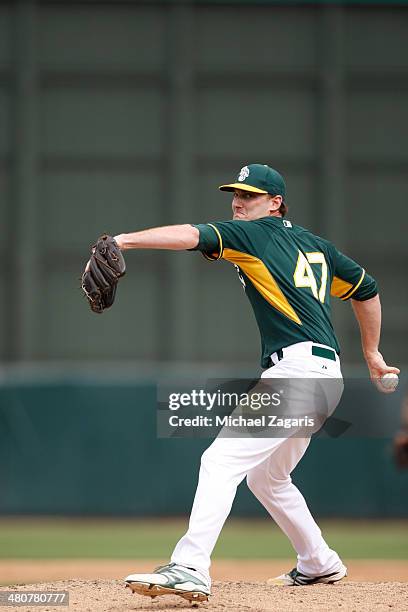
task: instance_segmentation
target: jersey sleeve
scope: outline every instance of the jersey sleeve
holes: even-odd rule
[[[193,250],[199,250],[205,258],[211,261],[215,261],[223,257],[224,253],[224,249],[233,249],[242,253],[249,253],[254,246],[249,224],[249,222],[237,220],[226,221],[194,225],[199,231],[200,235],[198,245]]]
[[[200,251],[205,258],[211,261],[216,261],[222,257],[223,247],[222,237],[219,231],[215,225],[211,223],[206,224],[194,224],[193,227],[196,227],[199,231],[199,244],[194,248],[189,250],[193,251],[195,250]]]
[[[331,285],[331,295],[338,297],[344,301],[352,298],[359,301],[363,301],[374,297],[378,292],[377,284],[374,278],[369,275],[359,264],[333,247],[333,263],[334,273]]]

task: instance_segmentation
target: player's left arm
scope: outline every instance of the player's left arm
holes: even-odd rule
[[[174,225],[153,228],[136,232],[120,234],[114,237],[118,245],[121,250],[134,249],[158,249],[179,250],[194,249],[198,245],[200,236],[199,231],[195,226],[188,224]]]
[[[363,353],[372,379],[376,381],[380,380],[384,374],[391,373],[399,374],[400,370],[396,367],[388,366],[379,350],[381,327],[381,305],[379,296],[378,294],[371,298],[366,300],[351,299],[352,308],[360,327],[361,339]],[[382,392],[392,392],[394,389],[387,390],[381,387]]]

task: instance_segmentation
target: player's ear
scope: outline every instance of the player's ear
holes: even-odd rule
[[[271,205],[270,211],[272,212],[276,212],[280,207],[282,203],[282,196],[278,195],[274,196],[270,196],[270,207]]]

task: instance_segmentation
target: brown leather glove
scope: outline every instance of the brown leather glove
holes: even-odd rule
[[[105,234],[98,238],[97,242],[91,247],[91,256],[82,275],[81,287],[84,292],[92,311],[96,313],[101,313],[112,305],[114,301],[119,278],[125,274],[126,266],[123,256],[119,247],[113,237]]]

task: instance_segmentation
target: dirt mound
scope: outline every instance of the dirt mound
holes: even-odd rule
[[[19,584],[53,583],[57,581],[68,580],[120,580],[131,573],[149,573],[156,567],[167,563],[169,559],[73,559],[0,559],[0,585]],[[253,582],[266,581],[270,578],[279,575],[293,567],[295,563],[293,559],[250,559],[244,560],[222,559],[215,559],[211,566],[211,574],[213,581],[228,582]],[[354,582],[408,582],[408,560],[381,560],[347,559],[346,564],[348,568],[349,579]]]
[[[408,611],[408,583],[393,582],[381,583],[357,582],[345,581],[335,585],[317,585],[302,587],[269,586],[262,582],[224,582],[216,581],[213,586],[213,593],[209,602],[197,605],[199,610],[211,612],[262,611],[279,612],[320,611],[359,612]],[[173,596],[160,597],[152,601],[150,598],[134,595],[118,580],[66,580],[14,587],[20,593],[40,590],[69,591],[69,608],[48,606],[40,607],[7,607],[7,610],[30,611],[62,612],[67,609],[79,612],[117,612],[146,610],[157,611],[167,611],[192,608],[191,604],[181,598]]]

